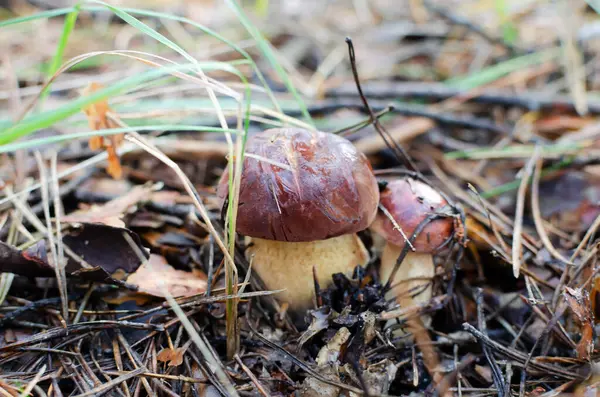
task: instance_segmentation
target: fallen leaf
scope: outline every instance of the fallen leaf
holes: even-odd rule
[[[93,267],[100,267],[108,273],[113,274],[120,269],[129,274],[135,271],[140,266],[140,259],[137,254],[124,237],[125,233],[131,238],[138,249],[146,258],[149,256],[142,245],[139,236],[135,233],[127,229],[108,226],[101,224],[83,223],[81,224],[73,225],[63,237],[64,243],[76,254]],[[67,268],[68,269],[73,261],[69,261]],[[79,265],[76,270],[80,270],[81,266]]]
[[[102,205],[92,206],[89,209],[77,211],[61,217],[61,221],[65,223],[97,223],[115,227],[119,227],[123,228],[125,225],[121,218],[134,206],[143,201],[145,201],[155,188],[150,185],[144,185],[142,186],[136,186],[127,193]]]
[[[123,237],[124,232],[132,239],[137,248],[144,256],[148,256],[137,234],[127,229],[112,227],[100,224],[79,224],[64,231],[62,242],[86,263],[82,263],[69,257],[65,270],[68,276],[81,278],[85,280],[110,283],[122,284],[112,276],[120,272],[131,273],[137,269],[141,262],[134,250]],[[9,272],[28,277],[54,277],[55,273],[53,265],[48,261],[47,250],[44,239],[24,251],[8,244],[0,242],[0,272]]]
[[[179,348],[164,348],[158,353],[156,357],[158,361],[167,363],[168,366],[180,366],[183,362],[183,358],[184,354],[187,349],[184,346]]]
[[[204,273],[196,272],[190,272],[178,270],[169,265],[164,257],[156,254],[151,254],[149,260],[143,264],[132,274],[127,279],[127,283],[137,286],[139,292],[158,297],[165,297],[159,284],[161,281],[169,293],[174,297],[182,297],[200,294],[206,291],[207,282],[207,278]]]
[[[123,134],[119,134],[108,136],[97,136],[90,138],[88,143],[91,150],[95,150],[106,149],[108,156],[108,162],[107,171],[109,175],[116,179],[120,179],[123,173],[116,150],[122,143],[124,139]],[[87,116],[89,125],[92,130],[100,130],[105,129],[116,128],[119,126],[107,117],[107,113],[111,111],[106,98],[88,106],[82,109]],[[103,88],[103,86],[97,83],[92,83],[83,90],[82,94],[86,96]]]

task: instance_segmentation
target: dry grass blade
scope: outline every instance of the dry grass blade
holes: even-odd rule
[[[539,188],[542,165],[542,160],[537,158],[532,181],[531,202],[532,214],[537,233],[548,252],[557,259],[569,265],[574,264],[566,258],[559,252],[556,249],[550,240],[544,227],[540,209],[540,203]]]
[[[62,292],[64,301],[63,302],[63,317],[67,325],[69,321],[68,312],[68,301],[66,296],[67,291],[65,267],[66,265],[64,245],[62,239],[61,217],[63,212],[58,179],[57,174],[57,153],[54,151],[51,158],[51,177],[50,184],[52,191],[54,211],[56,235],[57,253],[57,261],[56,265],[59,269],[61,280],[58,285],[64,280],[64,289]]]
[[[35,154],[40,174],[40,181],[42,194],[42,198],[44,205],[44,213],[46,220],[46,231],[53,259],[57,282],[61,298],[61,303],[63,318],[64,322],[68,322],[68,309],[67,286],[66,274],[64,268],[65,264],[63,260],[65,255],[60,259],[58,252],[58,244],[55,239],[50,217],[49,200],[47,170],[39,150]]]
[[[391,221],[394,228],[396,230],[401,234],[405,242],[409,247],[411,251],[416,251],[413,245],[401,227],[397,222],[392,215],[387,209],[387,208],[380,204],[379,203],[378,207],[389,220]]]
[[[537,148],[534,154],[523,169],[521,182],[518,190],[515,214],[514,230],[512,246],[512,257],[513,273],[515,278],[519,277],[521,265],[522,243],[523,215],[524,215],[525,199],[526,192],[535,163],[535,159],[539,155],[539,151]]]

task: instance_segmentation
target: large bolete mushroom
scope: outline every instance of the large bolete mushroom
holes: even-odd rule
[[[409,178],[390,181],[381,193],[380,202],[387,214],[379,212],[371,228],[386,240],[381,259],[380,277],[384,283],[388,281],[399,257],[406,244],[406,238],[410,239],[420,224],[430,216],[438,212],[449,203],[428,184]],[[412,243],[414,251],[410,248],[394,277],[391,283],[392,288],[386,295],[387,299],[396,298],[401,304],[418,303],[425,303],[431,299],[432,291],[431,280],[435,274],[435,267],[432,254],[445,243],[452,236],[454,223],[452,217],[442,217],[430,221],[423,228]],[[416,295],[413,300],[410,295]]]
[[[298,313],[310,307],[314,296],[313,267],[316,267],[316,276],[321,286],[328,286],[334,273],[350,274],[357,265],[364,265],[368,260],[368,253],[356,233],[368,227],[376,216],[379,194],[378,186],[368,160],[348,140],[333,134],[294,128],[269,129],[249,138],[245,151],[255,156],[245,158],[240,184],[236,231],[250,239],[246,252],[255,270],[269,290],[286,288],[277,298],[290,304],[290,309]],[[228,191],[228,174],[226,170],[219,184],[218,195],[224,201]]]

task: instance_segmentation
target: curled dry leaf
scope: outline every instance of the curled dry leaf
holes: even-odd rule
[[[121,145],[124,139],[123,134],[119,134],[104,137],[100,136],[92,137],[88,142],[90,149],[94,150],[105,149],[108,155],[108,162],[107,171],[113,178],[118,179],[122,177],[122,170],[119,158],[116,152],[117,148]],[[119,126],[106,116],[111,110],[109,106],[107,100],[100,100],[82,109],[87,116],[89,125],[92,130],[98,130],[116,128]],[[82,95],[89,95],[103,88],[102,84],[92,83],[82,91]]]
[[[164,283],[164,286],[172,296],[177,297],[191,296],[205,292],[207,284],[207,278],[205,274],[200,272],[190,272],[178,270],[169,265],[164,257],[155,254],[151,254],[149,260],[138,268],[136,272],[132,274],[127,278],[127,282],[137,286],[139,292],[159,297],[164,297],[164,293],[159,283]]]
[[[321,307],[320,309],[311,311],[308,314],[312,317],[310,325],[303,333],[298,342],[298,349],[301,349],[304,344],[313,337],[323,330],[327,329],[329,325],[329,321],[331,316],[331,310],[326,307]]]

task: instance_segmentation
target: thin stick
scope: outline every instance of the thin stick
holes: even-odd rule
[[[397,143],[393,140],[389,134],[383,127],[374,113],[362,91],[356,65],[356,60],[354,47],[351,39],[347,36],[346,41],[348,46],[349,56],[353,75],[360,98],[366,108],[374,127],[381,136],[388,147],[395,153],[399,160],[403,161],[406,167],[413,171],[417,172],[417,169],[413,162],[405,150]]]
[[[251,371],[243,362],[237,353],[234,357],[242,369],[250,379],[260,394],[265,397],[270,397],[270,394],[264,388],[258,379]]]

